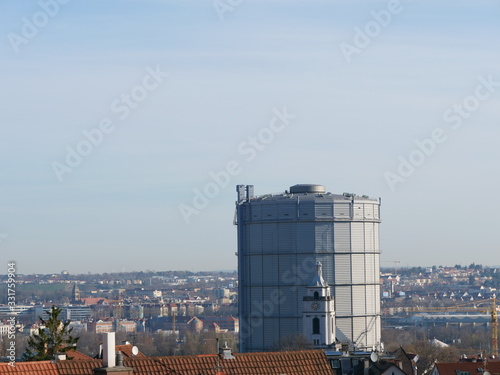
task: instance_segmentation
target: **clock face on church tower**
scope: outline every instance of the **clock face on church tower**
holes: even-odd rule
[[[312,310],[317,311],[319,309],[320,305],[318,302],[313,302],[311,305]]]

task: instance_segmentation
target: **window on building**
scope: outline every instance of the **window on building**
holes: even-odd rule
[[[341,367],[340,364],[340,360],[338,359],[331,359],[330,362],[332,368],[337,369],[335,368],[339,368]]]
[[[364,373],[364,361],[359,359],[352,359],[352,362],[351,362],[354,374],[360,374]]]
[[[314,297],[313,298],[315,299],[319,299],[319,292],[315,291],[314,293]]]
[[[352,370],[351,358],[342,358],[341,361],[341,371],[342,375],[348,375],[353,373]]]
[[[312,321],[312,333],[315,334],[320,334],[320,321],[318,317],[314,317]]]

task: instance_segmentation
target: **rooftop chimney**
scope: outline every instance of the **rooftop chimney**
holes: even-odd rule
[[[219,349],[219,355],[220,355],[222,359],[226,360],[227,359],[234,359],[236,358],[232,355],[232,351],[231,348],[227,346],[227,342],[225,342],[224,346],[220,348]]]
[[[122,355],[121,351],[117,351],[116,356],[117,362],[117,366],[119,367],[123,367],[123,353]]]
[[[123,356],[121,352],[116,352],[115,341],[115,332],[110,332],[108,333],[104,333],[103,351],[102,355],[103,359],[103,367],[93,369],[94,375],[105,375],[109,374],[116,375],[133,375],[133,368],[123,366]]]
[[[115,332],[106,332],[108,333],[104,333],[103,352],[103,366],[106,367],[111,368],[116,366],[115,347]]]

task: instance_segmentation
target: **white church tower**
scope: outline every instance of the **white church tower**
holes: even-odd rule
[[[335,319],[334,300],[331,294],[330,288],[323,278],[322,273],[322,266],[320,262],[316,262],[316,274],[311,284],[307,288],[306,294],[303,298],[303,335],[307,338],[317,347],[322,347],[335,344],[335,334],[336,330],[335,323]]]

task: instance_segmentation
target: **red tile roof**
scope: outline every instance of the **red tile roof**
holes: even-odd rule
[[[439,375],[456,375],[459,373],[457,371],[465,372],[469,372],[470,375],[482,375],[485,366],[483,362],[459,362],[455,363],[436,363],[435,366],[439,373]],[[500,362],[493,362],[487,361],[486,368],[491,375],[500,375]]]
[[[332,370],[323,351],[319,350],[306,351],[263,353],[255,353],[233,354],[235,359],[221,360],[217,355],[201,356],[154,357],[146,359],[124,360],[125,365],[133,368],[136,374],[170,374],[172,370],[183,375],[197,375],[201,373],[209,375],[214,375],[221,372],[227,375],[249,375],[253,374],[264,375],[278,375],[282,374],[293,375],[333,375]]]
[[[263,353],[253,353],[233,354],[235,358],[225,360],[216,355],[162,357],[124,358],[124,365],[134,369],[134,375],[170,375],[174,374],[185,375],[214,375],[221,373],[228,375],[278,375],[282,374],[293,375],[333,375],[333,371],[323,351],[319,350],[306,351]],[[46,372],[37,372],[33,370],[43,362],[35,362],[23,363],[26,371],[8,372],[4,370],[5,366],[0,367],[0,374],[33,375],[93,375],[93,368],[102,367],[102,360],[84,360],[72,361],[67,360],[54,363],[46,362],[42,366]],[[47,372],[50,368],[53,372]]]
[[[71,350],[66,353],[66,354],[68,358],[71,357],[73,361],[74,360],[89,360],[93,359],[93,358],[82,353],[78,351],[72,350]]]
[[[115,350],[118,351],[122,352],[124,358],[130,357],[141,358],[147,358],[147,356],[143,354],[143,353],[139,351],[137,355],[135,357],[132,352],[133,345],[129,344],[122,344],[120,345],[116,345],[116,346]]]
[[[65,360],[67,361],[58,361],[56,365],[59,372],[58,371],[57,375],[93,375],[93,369],[98,368],[103,366],[102,360],[71,361]]]
[[[0,363],[0,374],[33,375],[60,375],[60,374],[55,364],[48,361],[40,361],[36,362],[16,362],[14,366],[10,366],[9,363]]]
[[[89,297],[87,298],[81,298],[80,300],[86,305],[107,304],[108,305],[112,302],[105,298],[101,298]]]
[[[65,353],[67,358],[71,358],[71,360],[89,360],[93,359],[93,358],[72,348]]]

